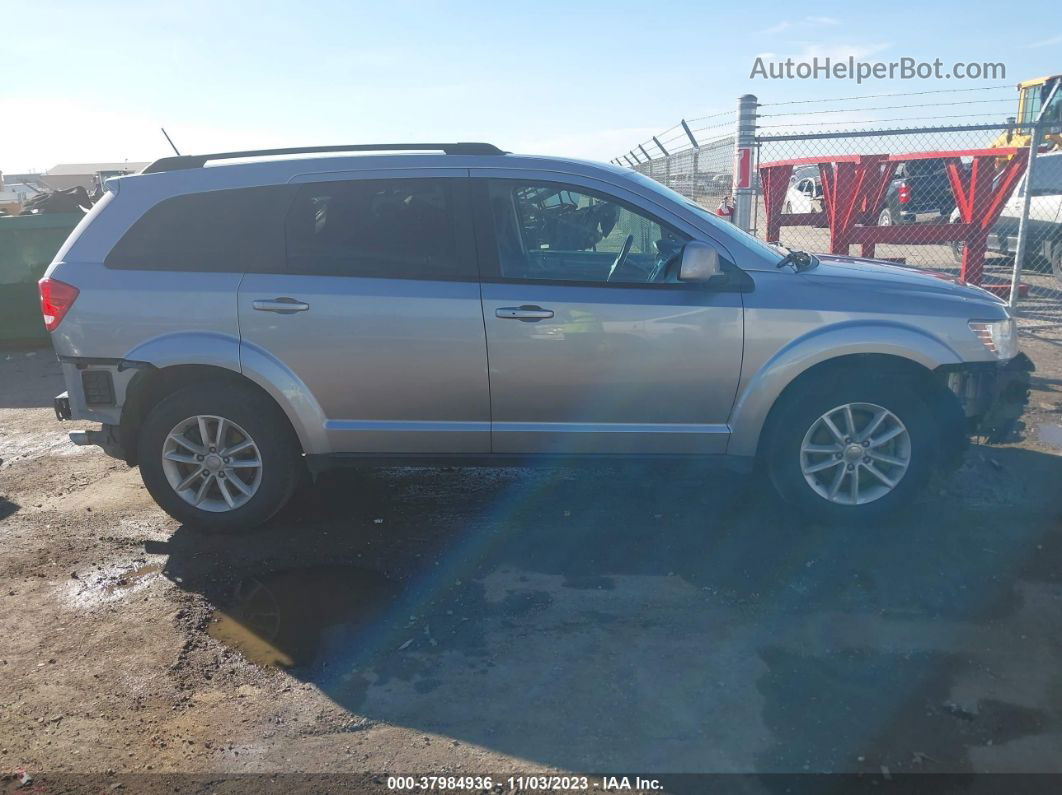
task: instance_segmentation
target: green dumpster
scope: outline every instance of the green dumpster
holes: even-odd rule
[[[36,284],[46,268],[71,231],[83,217],[83,213],[56,213],[6,217],[0,215],[0,343],[43,341],[48,338],[42,321]]]

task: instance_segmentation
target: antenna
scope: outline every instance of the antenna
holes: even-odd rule
[[[177,156],[180,156],[180,153],[170,137],[164,128],[160,128],[167,141]]]

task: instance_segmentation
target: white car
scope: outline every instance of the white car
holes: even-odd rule
[[[1029,256],[1025,258],[1024,267],[1030,270],[1052,271],[1057,279],[1062,283],[1062,151],[1040,155],[1037,159],[1033,177],[1033,186],[1030,197],[1029,216],[1026,250]],[[1023,177],[1004,205],[999,217],[990,231],[987,242],[988,251],[1012,257],[1016,249],[1027,179]],[[956,259],[961,261],[963,244],[955,243],[953,249]],[[952,223],[960,220],[957,208],[951,215]]]
[[[792,181],[786,193],[784,209],[785,214],[819,212],[823,210],[822,201],[822,191],[821,182],[812,177],[804,177]]]

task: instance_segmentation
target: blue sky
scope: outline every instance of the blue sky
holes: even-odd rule
[[[924,60],[1001,61],[1007,65],[1006,81],[962,81],[962,87],[1007,83],[1062,70],[1062,12],[1057,1],[1028,0],[1012,8],[996,3],[855,4],[848,2],[567,2],[291,2],[201,2],[7,0],[3,13],[5,79],[0,85],[0,170],[45,169],[58,162],[152,159],[167,152],[158,127],[165,126],[183,151],[390,140],[488,140],[508,149],[607,159],[685,118],[733,108],[737,95],[755,92],[763,102],[956,87],[960,81],[767,81],[748,79],[755,55],[769,52],[775,58],[838,55],[886,61],[908,56]],[[892,118],[869,102],[853,103],[853,119]],[[1013,103],[969,105],[970,112],[1012,115]],[[1014,94],[1002,91],[987,95],[1010,101]]]

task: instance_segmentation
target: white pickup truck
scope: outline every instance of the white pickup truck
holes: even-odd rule
[[[1033,187],[1031,193],[1025,267],[1032,270],[1051,269],[1056,279],[1062,282],[1062,151],[1039,155],[1033,173]],[[1017,188],[1012,192],[988,237],[988,251],[1012,257],[1016,249],[1019,223],[1027,180],[1024,176]],[[962,243],[954,246],[957,259],[962,259]],[[958,221],[957,209],[952,215],[951,221]]]

